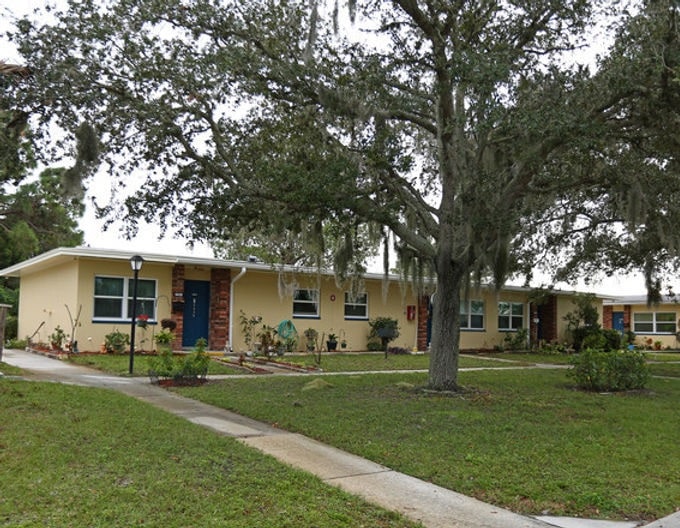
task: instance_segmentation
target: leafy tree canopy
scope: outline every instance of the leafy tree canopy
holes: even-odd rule
[[[61,185],[62,169],[47,169],[41,174],[38,181],[24,184],[17,188],[15,192],[0,196],[0,268],[6,267],[54,248],[62,246],[73,247],[83,243],[83,234],[78,228],[78,218],[83,214],[83,204],[76,199],[67,197]]]
[[[35,132],[55,153],[68,146],[46,141],[50,122],[72,131],[84,121],[100,134],[108,170],[123,183],[130,172],[142,169],[148,177],[142,189],[124,202],[123,213],[133,231],[139,218],[177,225],[185,236],[199,240],[228,240],[234,232],[293,236],[317,256],[334,253],[339,271],[358,270],[377,242],[391,240],[405,273],[435,275],[438,292],[434,306],[430,386],[457,389],[460,293],[470,281],[492,278],[499,286],[512,273],[530,274],[541,263],[559,279],[602,269],[644,269],[651,283],[678,258],[679,183],[677,171],[678,131],[678,9],[672,0],[634,2],[629,12],[623,3],[595,0],[527,2],[506,1],[354,0],[349,4],[363,35],[337,33],[323,3],[291,0],[210,1],[86,0],[72,3],[47,26],[24,18],[10,36],[37,73],[29,79],[18,108],[41,120]],[[568,54],[586,42],[595,23],[608,15],[613,22],[607,31],[613,43],[593,71],[570,60]]]

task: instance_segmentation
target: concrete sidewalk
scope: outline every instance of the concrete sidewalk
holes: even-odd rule
[[[316,475],[327,483],[359,496],[374,504],[402,514],[408,518],[420,522],[427,528],[546,528],[553,526],[568,528],[633,528],[639,525],[634,522],[616,522],[554,517],[533,518],[522,516],[392,470],[388,468],[297,434],[293,434],[219,408],[188,399],[150,384],[146,378],[119,378],[24,351],[5,350],[3,359],[6,363],[20,367],[30,372],[29,379],[51,381],[112,389],[148,403],[223,435],[234,437],[245,444],[273,456],[282,462]],[[650,524],[647,528],[680,528],[680,513]]]

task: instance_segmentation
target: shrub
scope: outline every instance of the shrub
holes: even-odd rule
[[[262,316],[258,315],[254,315],[249,317],[243,310],[240,310],[240,317],[239,315],[241,329],[246,347],[249,350],[251,350],[251,346],[255,332],[256,328],[262,321]]]
[[[519,351],[523,351],[527,349],[528,341],[528,332],[526,328],[522,328],[514,332],[509,332],[505,334],[502,346],[504,350]]]
[[[574,311],[567,313],[563,319],[567,322],[567,330],[571,336],[575,350],[577,351],[588,348],[600,348],[600,326],[598,322],[599,316],[595,301],[596,299],[595,294],[579,294],[572,300],[576,306]],[[590,339],[592,344],[588,345],[585,341],[590,335],[596,335]]]
[[[24,349],[27,347],[28,343],[28,339],[19,339],[15,338],[11,338],[6,341],[6,348],[13,349]]]
[[[378,350],[383,350],[387,352],[388,343],[400,336],[398,322],[396,319],[389,317],[378,317],[369,321],[370,330],[369,337],[369,350],[371,350],[370,343],[377,338],[381,340],[381,348]]]
[[[163,378],[170,379],[175,377],[175,372],[176,366],[173,355],[173,351],[169,346],[160,347],[157,355],[148,359],[149,375],[152,378]]]
[[[175,376],[176,380],[178,378],[185,381],[188,381],[205,378],[207,374],[210,360],[209,356],[205,350],[207,343],[205,339],[201,338],[197,340],[194,350],[189,354],[179,360],[178,371]]]
[[[568,354],[574,351],[565,344],[561,343],[557,341],[553,341],[548,343],[542,342],[539,347],[538,353],[545,355],[555,355]]]
[[[569,372],[569,376],[574,379],[578,387],[585,390],[608,392],[641,389],[645,387],[649,379],[649,370],[642,353],[635,351],[605,351],[589,349],[585,349],[571,360],[573,367]]]
[[[410,353],[408,349],[404,347],[389,347],[387,351],[389,353],[387,354],[398,355],[407,355]]]
[[[9,314],[6,316],[5,329],[5,339],[10,340],[16,340],[18,336],[18,316]]]
[[[370,351],[374,352],[379,351],[383,351],[383,347],[381,342],[376,340],[377,339],[372,339],[367,342],[367,350]]]
[[[205,351],[207,344],[206,340],[201,338],[196,343],[194,350],[185,356],[180,356],[176,357],[170,347],[165,346],[161,348],[156,356],[148,359],[149,371],[149,375],[152,379],[157,378],[172,379],[178,383],[190,383],[206,377],[208,370],[210,359],[209,355]]]
[[[115,330],[110,333],[105,335],[105,347],[108,352],[123,353],[126,346],[130,344],[130,335],[123,333],[118,330]]]
[[[68,339],[68,337],[65,333],[63,329],[58,325],[57,325],[54,331],[50,336],[50,341],[52,346],[59,350],[62,350],[64,346]]]
[[[167,328],[164,328],[154,336],[154,340],[159,346],[159,348],[172,348],[169,346],[175,338],[173,331]]]
[[[310,327],[304,331],[304,335],[306,340],[306,351],[314,351],[317,347],[318,331],[315,329]]]
[[[580,340],[579,344],[579,348],[583,350],[606,350],[607,339],[599,329],[587,334]]]
[[[623,348],[623,335],[618,330],[612,329],[602,329],[601,333],[605,339],[605,350],[618,350]]]

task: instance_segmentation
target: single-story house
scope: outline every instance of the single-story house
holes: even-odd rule
[[[635,336],[635,344],[645,346],[653,346],[657,342],[657,348],[678,348],[680,345],[678,329],[678,325],[680,318],[680,304],[675,296],[664,295],[659,303],[649,306],[646,295],[623,296],[605,300],[603,304],[603,327],[616,329],[621,332],[633,332]]]
[[[176,322],[174,348],[191,348],[199,338],[206,338],[210,350],[245,351],[246,345],[240,317],[262,316],[262,323],[276,328],[284,320],[292,321],[300,336],[299,350],[304,350],[303,331],[312,327],[322,334],[334,333],[346,342],[347,350],[366,350],[370,319],[387,316],[398,320],[401,335],[390,345],[423,351],[427,349],[431,327],[429,315],[430,296],[416,292],[396,276],[366,275],[360,295],[351,296],[343,285],[338,285],[332,274],[310,269],[277,268],[261,263],[143,253],[142,269],[138,272],[137,314],[148,317],[148,328],[136,328],[135,350],[153,349],[152,339],[162,319],[172,319]],[[47,344],[57,325],[72,336],[81,351],[97,351],[108,333],[117,330],[130,334],[134,276],[130,262],[133,252],[87,248],[57,248],[0,271],[0,276],[20,278],[18,336]],[[461,306],[461,350],[492,349],[501,343],[508,332],[526,329],[533,342],[567,340],[564,316],[574,308],[572,292],[551,291],[544,294],[538,303],[533,289],[508,286],[499,292],[489,289],[473,290]]]

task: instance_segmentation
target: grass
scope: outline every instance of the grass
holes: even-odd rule
[[[3,410],[0,419],[0,526],[25,527],[87,526],[94,527],[162,526],[167,528],[184,527],[352,527],[357,526],[415,528],[414,524],[334,488],[305,473],[291,469],[238,443],[145,404],[109,391],[58,384],[4,380],[0,385],[0,406]]]
[[[1,372],[5,375],[21,375],[23,371],[19,368],[9,364],[2,362],[0,362],[0,372]]]
[[[564,371],[463,371],[460,382],[476,389],[460,397],[427,396],[408,387],[424,384],[426,376],[414,373],[333,377],[326,389],[304,390],[312,378],[287,377],[243,379],[211,383],[201,388],[179,388],[180,393],[319,439],[397,470],[521,513],[646,520],[662,517],[676,510],[680,493],[680,458],[668,456],[679,435],[677,402],[680,398],[680,381],[653,379],[648,392],[606,395],[579,392],[570,386]]]
[[[527,364],[539,363],[546,364],[557,364],[561,365],[568,364],[572,356],[568,354],[544,354],[530,353],[508,352],[496,352],[494,353],[487,353],[479,354],[483,357],[508,360],[520,362]]]
[[[325,372],[347,372],[377,370],[427,370],[429,363],[429,355],[390,355],[386,358],[381,354],[327,354],[322,356],[321,367]],[[74,363],[90,367],[112,374],[124,376],[128,375],[129,365],[129,356],[114,354],[84,354],[82,355],[71,355],[68,360]],[[507,363],[471,357],[460,357],[460,364],[462,368],[479,367],[507,367]],[[150,356],[136,356],[134,363],[134,376],[146,376],[148,372],[147,362]],[[296,364],[311,366],[316,365],[311,355],[286,355],[282,359]],[[209,366],[209,374],[237,374],[241,373],[228,366],[212,361]]]
[[[665,376],[676,377],[680,378],[680,363],[651,363],[653,364],[648,364],[651,374],[655,376]]]
[[[346,372],[369,371],[400,370],[428,370],[430,358],[429,354],[413,355],[390,355],[386,357],[381,353],[337,353],[322,355],[320,367],[326,372]],[[460,358],[460,368],[485,367],[504,367],[507,363],[486,359],[466,356]],[[289,360],[293,362],[309,366],[316,365],[311,355],[284,356],[283,360]]]
[[[69,356],[69,361],[76,364],[85,366],[106,372],[110,374],[122,376],[129,376],[129,355],[119,354],[86,354],[76,355],[74,354]],[[152,356],[136,355],[133,364],[133,376],[147,376],[149,368],[148,361]],[[209,370],[208,374],[234,374],[235,370],[212,360],[209,365]]]
[[[680,353],[676,352],[644,352],[645,356],[648,361],[665,362],[680,362]]]

